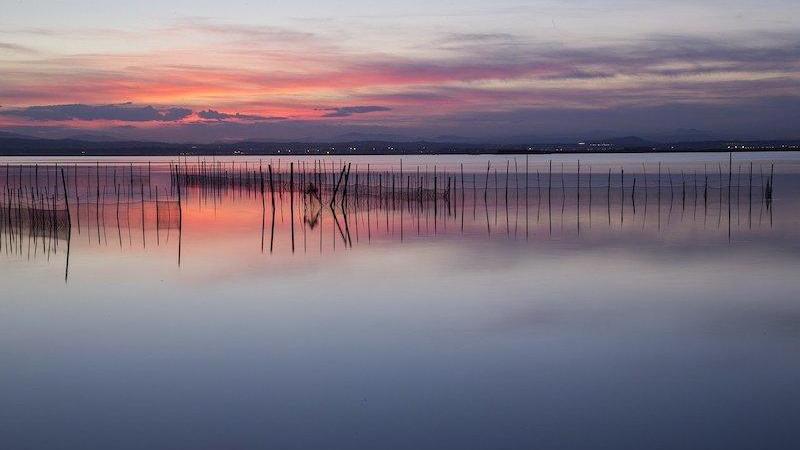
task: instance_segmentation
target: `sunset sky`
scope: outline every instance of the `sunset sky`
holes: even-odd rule
[[[125,2],[0,0],[0,130],[40,136],[59,137],[90,134],[113,137],[205,142],[236,139],[323,140],[363,137],[493,140],[521,137],[543,140],[630,135],[661,139],[687,136],[735,138],[800,138],[800,2],[793,0],[648,0],[493,1],[463,0],[348,1],[298,0],[286,2],[175,0]]]

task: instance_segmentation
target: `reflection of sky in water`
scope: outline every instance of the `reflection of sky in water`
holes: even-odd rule
[[[800,186],[796,173],[778,172],[771,220],[755,200],[750,226],[747,206],[733,204],[729,242],[727,208],[713,201],[706,213],[683,210],[662,191],[661,224],[655,194],[648,193],[647,217],[640,202],[634,216],[629,198],[620,221],[620,203],[613,204],[609,227],[605,191],[596,189],[590,227],[586,194],[582,193],[579,235],[576,193],[567,193],[562,217],[560,192],[554,195],[552,232],[546,210],[536,219],[537,194],[530,190],[527,239],[522,210],[514,237],[517,211],[511,207],[508,230],[502,197],[496,225],[491,203],[488,235],[482,203],[474,218],[467,198],[463,235],[460,215],[440,218],[434,235],[432,222],[417,235],[415,215],[404,216],[403,242],[399,236],[399,211],[392,212],[387,233],[385,212],[369,227],[361,212],[349,218],[354,246],[346,248],[330,215],[305,235],[296,224],[296,252],[291,254],[286,198],[283,223],[277,215],[275,252],[261,252],[261,200],[244,198],[198,207],[187,202],[182,233],[182,265],[177,267],[176,229],[158,238],[149,227],[145,249],[136,230],[119,245],[111,228],[107,244],[85,230],[72,240],[69,283],[63,283],[63,252],[50,257],[2,254],[0,335],[3,448],[693,448],[702,439],[711,448],[794,448],[800,441],[794,425],[799,399],[794,386],[800,367],[794,356],[798,338],[798,237]]]

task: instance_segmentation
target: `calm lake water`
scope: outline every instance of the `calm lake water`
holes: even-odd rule
[[[233,159],[164,159],[38,160],[0,159],[2,199],[0,234],[0,449],[681,449],[800,449],[800,445],[800,153],[740,153],[728,154],[588,155],[575,156],[403,157],[379,157],[313,159],[244,157]]]

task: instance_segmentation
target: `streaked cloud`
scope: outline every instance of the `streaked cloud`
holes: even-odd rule
[[[680,23],[637,32],[599,26],[567,32],[569,23],[543,20],[546,30],[500,25],[516,13],[503,14],[476,26],[458,26],[451,22],[431,27],[432,18],[421,22],[353,18],[358,26],[335,17],[328,20],[278,23],[201,18],[171,18],[148,29],[115,32],[111,23],[95,29],[54,29],[30,27],[27,33],[0,32],[2,39],[16,43],[0,43],[0,126],[23,126],[28,122],[71,121],[70,126],[102,127],[102,121],[139,122],[175,133],[177,127],[195,130],[200,137],[208,129],[247,136],[253,126],[261,131],[275,128],[265,122],[281,121],[280,129],[302,136],[322,132],[319,121],[337,125],[400,128],[412,135],[437,126],[453,130],[497,129],[497,117],[504,117],[520,134],[543,122],[538,112],[594,112],[613,111],[624,127],[623,111],[680,111],[676,106],[697,105],[697,111],[719,111],[751,104],[757,99],[800,98],[800,30],[795,26],[691,32]],[[752,113],[762,115],[758,123],[767,124],[775,108],[760,108]],[[589,20],[600,12],[593,10],[580,19]],[[120,99],[132,100],[132,104],[113,104]],[[571,123],[576,129],[590,124]]]
[[[233,114],[221,112],[211,109],[208,110],[198,112],[197,115],[202,119],[209,120],[224,121],[229,120],[252,121],[284,120],[286,119],[286,117],[276,116],[263,116],[259,115],[235,113]]]
[[[34,49],[26,46],[5,42],[0,42],[0,53],[11,53],[30,54],[34,54],[38,52]]]
[[[345,106],[347,107],[327,108],[323,109],[323,111],[330,111],[322,116],[324,117],[347,117],[356,114],[363,114],[375,112],[380,112],[391,111],[391,108],[380,106]]]
[[[192,114],[192,109],[177,107],[158,109],[151,106],[140,106],[129,103],[122,104],[98,105],[75,104],[61,105],[31,106],[23,108],[5,109],[0,109],[0,115],[12,116],[37,121],[71,121],[75,120],[84,121],[159,122],[172,122],[184,119]]]

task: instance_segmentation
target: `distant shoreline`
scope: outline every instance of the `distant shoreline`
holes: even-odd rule
[[[777,140],[747,141],[729,140],[663,143],[644,143],[636,138],[625,138],[618,141],[578,143],[514,145],[473,144],[431,142],[410,142],[364,141],[321,143],[287,142],[244,142],[213,144],[203,144],[132,141],[105,141],[101,142],[66,139],[47,139],[7,137],[0,139],[0,156],[13,157],[35,156],[39,157],[48,156],[60,157],[67,156],[174,156],[325,156],[454,155],[541,155],[564,154],[611,154],[618,153],[641,154],[695,152],[783,152],[800,151],[800,141]]]

